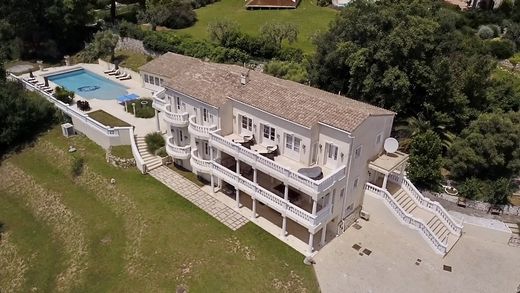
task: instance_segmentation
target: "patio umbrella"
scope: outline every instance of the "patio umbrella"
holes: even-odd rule
[[[35,78],[34,77],[32,70],[29,72],[29,77],[31,78]]]
[[[49,86],[48,79],[47,77],[44,77],[44,82],[46,87],[48,87]]]

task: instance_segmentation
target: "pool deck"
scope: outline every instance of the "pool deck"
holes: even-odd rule
[[[143,87],[141,78],[139,74],[130,70],[125,69],[132,77],[132,79],[121,81],[114,77],[103,73],[107,68],[99,64],[82,63],[71,66],[63,66],[48,68],[46,68],[42,71],[39,70],[32,73],[40,82],[44,82],[43,77],[50,74],[81,67],[126,87],[128,93],[134,93],[142,97],[147,97],[151,98],[153,92]],[[151,132],[156,131],[156,117],[148,119],[134,117],[131,113],[125,112],[123,106],[119,105],[115,99],[113,100],[87,99],[82,97],[76,93],[77,99],[87,100],[90,104],[91,110],[84,113],[88,113],[97,110],[102,110],[134,126],[135,126],[135,133],[139,136],[143,136]],[[166,128],[166,124],[160,116],[161,130]],[[49,85],[53,88],[58,85],[49,80]],[[22,74],[22,78],[28,78],[30,74]],[[75,102],[72,106],[76,108]]]

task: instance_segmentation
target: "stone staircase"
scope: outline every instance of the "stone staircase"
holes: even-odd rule
[[[138,150],[141,156],[145,163],[147,172],[159,167],[162,165],[162,160],[158,157],[149,153],[147,149],[147,145],[144,137],[141,137],[137,136],[136,138],[136,142]]]
[[[451,249],[460,237],[460,235],[451,230],[443,220],[429,209],[421,205],[417,205],[416,201],[412,197],[407,191],[400,187],[398,190],[391,193],[395,200],[405,212],[411,215],[415,218],[420,219],[427,225],[439,240],[447,246],[447,252]]]

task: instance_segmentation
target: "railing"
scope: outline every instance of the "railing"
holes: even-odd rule
[[[191,151],[191,147],[190,145],[184,146],[179,146],[175,145],[173,141],[173,137],[168,137],[167,142],[167,146],[166,150],[169,155],[175,158],[182,159],[186,159],[190,157]]]
[[[44,97],[56,107],[66,114],[83,122],[87,125],[99,131],[104,135],[114,137],[118,137],[120,134],[119,130],[127,130],[132,127],[112,127],[106,126],[88,116],[88,115],[81,112],[67,104],[60,101],[50,94],[41,90],[41,89],[23,79],[12,74],[9,74],[9,78],[13,80],[17,80],[21,82],[28,90],[35,91]]]
[[[447,244],[442,242],[424,222],[420,219],[414,217],[408,213],[398,204],[390,193],[386,190],[380,188],[370,183],[366,183],[365,190],[373,193],[383,198],[385,202],[397,216],[402,222],[413,226],[417,228],[425,238],[429,240],[432,245],[437,251],[443,255],[445,255],[447,251]]]
[[[147,172],[147,168],[146,164],[141,156],[137,147],[137,142],[136,144],[133,128],[130,131],[131,148],[132,152],[133,155],[136,162],[136,165],[138,169],[142,174],[146,174]]]
[[[459,236],[461,235],[462,227],[461,223],[457,223],[439,203],[435,201],[432,201],[428,198],[427,198],[419,191],[417,189],[409,179],[404,176],[403,175],[402,180],[399,175],[394,173],[389,174],[389,179],[394,182],[398,184],[409,194],[422,206],[430,210],[445,222],[452,231]]]
[[[316,227],[327,220],[331,213],[331,206],[327,206],[314,215],[295,205],[271,192],[257,184],[213,161],[212,167],[212,174],[235,186],[277,211],[281,213],[285,211],[288,217],[297,222],[308,227]]]
[[[197,124],[195,120],[196,118],[195,116],[191,116],[189,119],[189,129],[188,127],[189,132],[196,136],[201,137],[207,139],[209,139],[210,135],[210,132],[214,131],[218,128],[217,127],[216,125],[206,126],[198,124]]]
[[[190,162],[191,166],[195,168],[197,170],[205,173],[209,173],[211,171],[212,161],[210,160],[206,160],[199,158],[198,154],[198,150],[196,148],[192,150],[191,155]]]
[[[272,160],[246,148],[241,145],[228,140],[216,133],[217,131],[210,132],[210,142],[212,146],[215,146],[233,156],[237,156],[242,159],[243,159],[249,164],[263,169],[270,174],[279,176],[276,177],[286,178],[299,186],[303,185],[308,193],[321,193],[334,185],[338,181],[342,179],[346,176],[346,166],[343,166],[337,169],[330,175],[320,180],[314,180],[291,170],[279,164]]]
[[[160,111],[164,111],[165,109],[166,104],[165,97],[165,89],[162,90],[158,92],[153,95],[153,102],[152,104],[153,108],[154,108]]]
[[[183,113],[175,113],[171,111],[171,105],[166,105],[164,108],[165,120],[170,123],[180,127],[183,127],[188,125],[189,114],[187,112]]]

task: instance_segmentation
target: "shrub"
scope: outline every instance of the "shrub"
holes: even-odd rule
[[[73,91],[69,91],[63,87],[60,86],[55,88],[55,92],[53,95],[55,98],[62,102],[70,105],[72,102],[74,98],[74,93]]]
[[[487,43],[489,52],[497,58],[500,59],[505,59],[509,58],[513,55],[515,50],[515,46],[513,42],[509,40],[501,39],[492,39],[494,40],[489,40]]]
[[[488,26],[484,25],[483,25],[479,27],[477,34],[481,39],[490,39],[494,37],[494,33],[493,29]]]
[[[84,167],[84,158],[82,157],[73,157],[73,159],[71,167],[71,173],[73,177],[76,177],[81,175],[83,171]]]
[[[167,154],[166,149],[165,147],[164,147],[162,147],[158,149],[155,153],[156,155],[161,157],[163,158],[169,155]]]
[[[291,62],[283,61],[271,61],[265,65],[265,72],[276,77],[290,80],[302,83],[308,81],[308,75],[305,66],[300,63]]]
[[[142,118],[151,118],[155,116],[155,111],[152,106],[152,99],[146,98],[141,98],[143,99],[138,99],[137,101],[130,103],[128,103],[128,112],[133,113],[133,108],[132,103],[135,103],[135,117]],[[147,102],[143,104],[142,102]]]
[[[133,23],[126,21],[123,20],[118,24],[117,29],[119,33],[119,34],[122,38],[127,37],[128,37],[140,40],[144,39],[146,35],[146,31],[142,30],[139,26]]]
[[[290,61],[299,63],[302,62],[304,56],[302,50],[298,48],[288,47],[283,47],[277,54],[279,59],[285,61]]]
[[[78,109],[79,109],[83,111],[89,111],[91,109],[88,101],[84,100],[86,101],[78,100],[76,104],[77,104]]]
[[[148,152],[152,153],[150,154],[155,154],[156,151],[160,148],[165,146],[165,143],[164,139],[160,133],[156,132],[152,133],[150,133],[146,135],[145,139],[147,146]]]
[[[440,169],[442,164],[442,144],[441,140],[437,134],[431,130],[429,130],[424,133],[415,136],[411,144],[410,150],[409,165],[407,171],[409,177],[417,186],[430,189],[436,191],[439,187],[439,183],[442,178]]]
[[[500,36],[501,32],[501,30],[500,26],[499,26],[495,24],[491,24],[487,26],[493,31],[493,36],[496,37]]]

